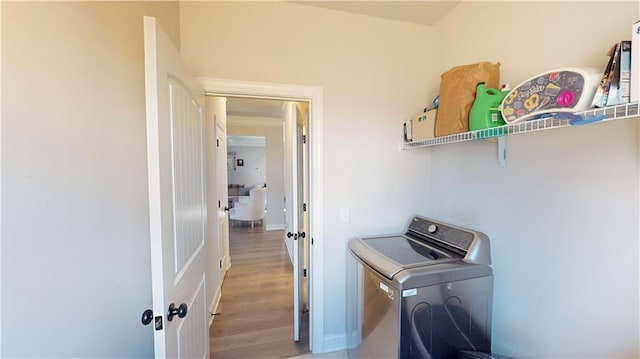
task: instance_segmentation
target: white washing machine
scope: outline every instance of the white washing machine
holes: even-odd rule
[[[412,218],[404,235],[358,238],[352,239],[349,243],[350,251],[360,264],[359,287],[357,298],[357,322],[348,353],[350,358],[432,358],[456,358],[460,351],[491,353],[491,327],[493,292],[493,278],[488,237],[480,232],[444,223],[420,216]]]

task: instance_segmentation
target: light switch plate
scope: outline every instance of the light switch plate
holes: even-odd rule
[[[340,215],[340,222],[349,222],[350,220],[350,209],[347,207],[341,207],[340,210],[339,217]]]

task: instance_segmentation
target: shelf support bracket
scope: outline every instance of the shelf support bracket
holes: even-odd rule
[[[500,167],[504,168],[506,165],[506,136],[502,136],[497,138],[498,142],[497,151],[498,162],[500,166]]]

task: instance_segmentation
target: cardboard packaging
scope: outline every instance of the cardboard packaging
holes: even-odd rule
[[[487,61],[469,65],[457,66],[442,74],[440,88],[438,113],[435,125],[435,135],[437,137],[469,131],[469,112],[474,100],[474,95],[478,82],[484,82],[487,87],[498,88],[499,82],[499,77],[500,63],[493,64]]]
[[[413,127],[412,129],[413,141],[418,141],[435,137],[434,134],[435,122],[437,113],[437,109],[432,109],[417,116],[413,120]]]

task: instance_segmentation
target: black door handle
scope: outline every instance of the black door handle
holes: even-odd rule
[[[288,232],[286,236],[288,237],[286,238],[290,238],[294,235],[293,234],[292,232]]]
[[[229,207],[226,207],[225,205],[224,210],[225,211],[229,211]]]
[[[146,309],[142,314],[142,316],[141,321],[143,325],[147,325],[151,323],[153,320],[153,311],[150,309]]]
[[[176,315],[180,318],[184,318],[187,314],[188,309],[186,303],[184,303],[180,304],[180,306],[176,308],[174,303],[171,303],[168,310],[167,319],[168,321],[172,321],[174,316]]]
[[[298,236],[301,238],[305,238],[306,237],[306,233],[304,232],[298,232]]]

